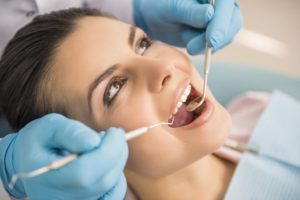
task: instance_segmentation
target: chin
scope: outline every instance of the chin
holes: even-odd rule
[[[195,160],[201,159],[203,157],[214,152],[215,151],[224,144],[225,140],[227,139],[231,129],[232,125],[231,117],[230,116],[226,109],[219,104],[219,103],[214,100],[212,100],[214,104],[215,109],[214,110],[214,114],[212,115],[210,119],[204,127],[200,127],[193,130],[193,134],[197,135],[198,136],[194,138],[195,142],[194,147],[195,147],[194,151],[197,155],[195,156]]]

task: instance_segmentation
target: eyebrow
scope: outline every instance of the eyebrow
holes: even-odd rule
[[[88,103],[89,109],[91,112],[92,107],[91,106],[91,101],[92,95],[97,86],[104,80],[112,74],[117,70],[119,65],[117,64],[115,64],[113,65],[108,68],[93,81],[90,85],[88,90],[88,94],[87,99],[88,97]]]
[[[97,86],[104,80],[107,78],[117,70],[119,66],[119,64],[114,64],[108,68],[93,81],[90,85],[88,89],[88,93],[87,97],[89,110],[90,112],[92,109],[91,101],[92,95]],[[128,38],[128,43],[132,48],[135,40],[137,28],[134,26],[130,26],[130,30]]]
[[[133,26],[130,26],[130,33],[128,38],[128,42],[129,46],[133,47],[133,46],[135,39],[137,28]]]

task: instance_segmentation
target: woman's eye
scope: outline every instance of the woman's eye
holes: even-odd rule
[[[146,36],[145,36],[141,38],[137,44],[138,45],[137,48],[137,54],[139,55],[143,55],[147,49],[151,46],[152,42],[150,38]]]
[[[116,97],[127,80],[126,78],[116,77],[114,77],[110,82],[106,88],[105,91],[103,98],[104,105],[109,106],[110,106],[112,102],[113,102]]]

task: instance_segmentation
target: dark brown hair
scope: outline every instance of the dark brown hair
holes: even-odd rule
[[[48,113],[55,112],[66,115],[64,108],[52,104],[45,94],[49,88],[45,88],[47,78],[46,73],[51,64],[51,59],[60,43],[76,28],[76,22],[81,18],[88,16],[98,16],[111,17],[110,15],[102,13],[99,10],[86,8],[72,8],[70,9],[57,11],[35,17],[30,23],[26,25],[17,32],[7,45],[0,61],[0,104],[2,112],[14,130],[18,130],[34,119],[38,118]]]

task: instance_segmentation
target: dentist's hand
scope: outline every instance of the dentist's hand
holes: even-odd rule
[[[158,2],[151,0],[134,0],[134,16],[136,24],[142,28],[146,32],[154,39],[160,40],[170,44],[182,47],[187,47],[188,52],[193,55],[203,53],[205,48],[206,41],[208,41],[209,46],[215,51],[225,46],[231,42],[236,34],[241,28],[243,20],[239,6],[235,0],[215,0],[215,4],[213,8],[209,3],[209,0],[162,0]]]
[[[123,171],[128,155],[128,148],[125,140],[124,133],[121,129],[111,128],[104,134],[98,134],[89,128],[77,121],[71,120],[57,114],[50,114],[30,123],[17,134],[12,134],[4,138],[0,143],[0,154],[1,178],[9,193],[16,198],[23,198],[27,196],[31,200],[47,200],[60,199],[73,200],[77,199],[92,200],[96,200],[103,199],[108,200],[123,199],[125,195],[127,186]],[[46,173],[37,177],[24,179],[18,181],[13,190],[10,190],[7,186],[13,174],[21,172],[28,172],[41,167],[64,156],[68,152],[76,153],[80,154],[79,158],[60,169]]]

